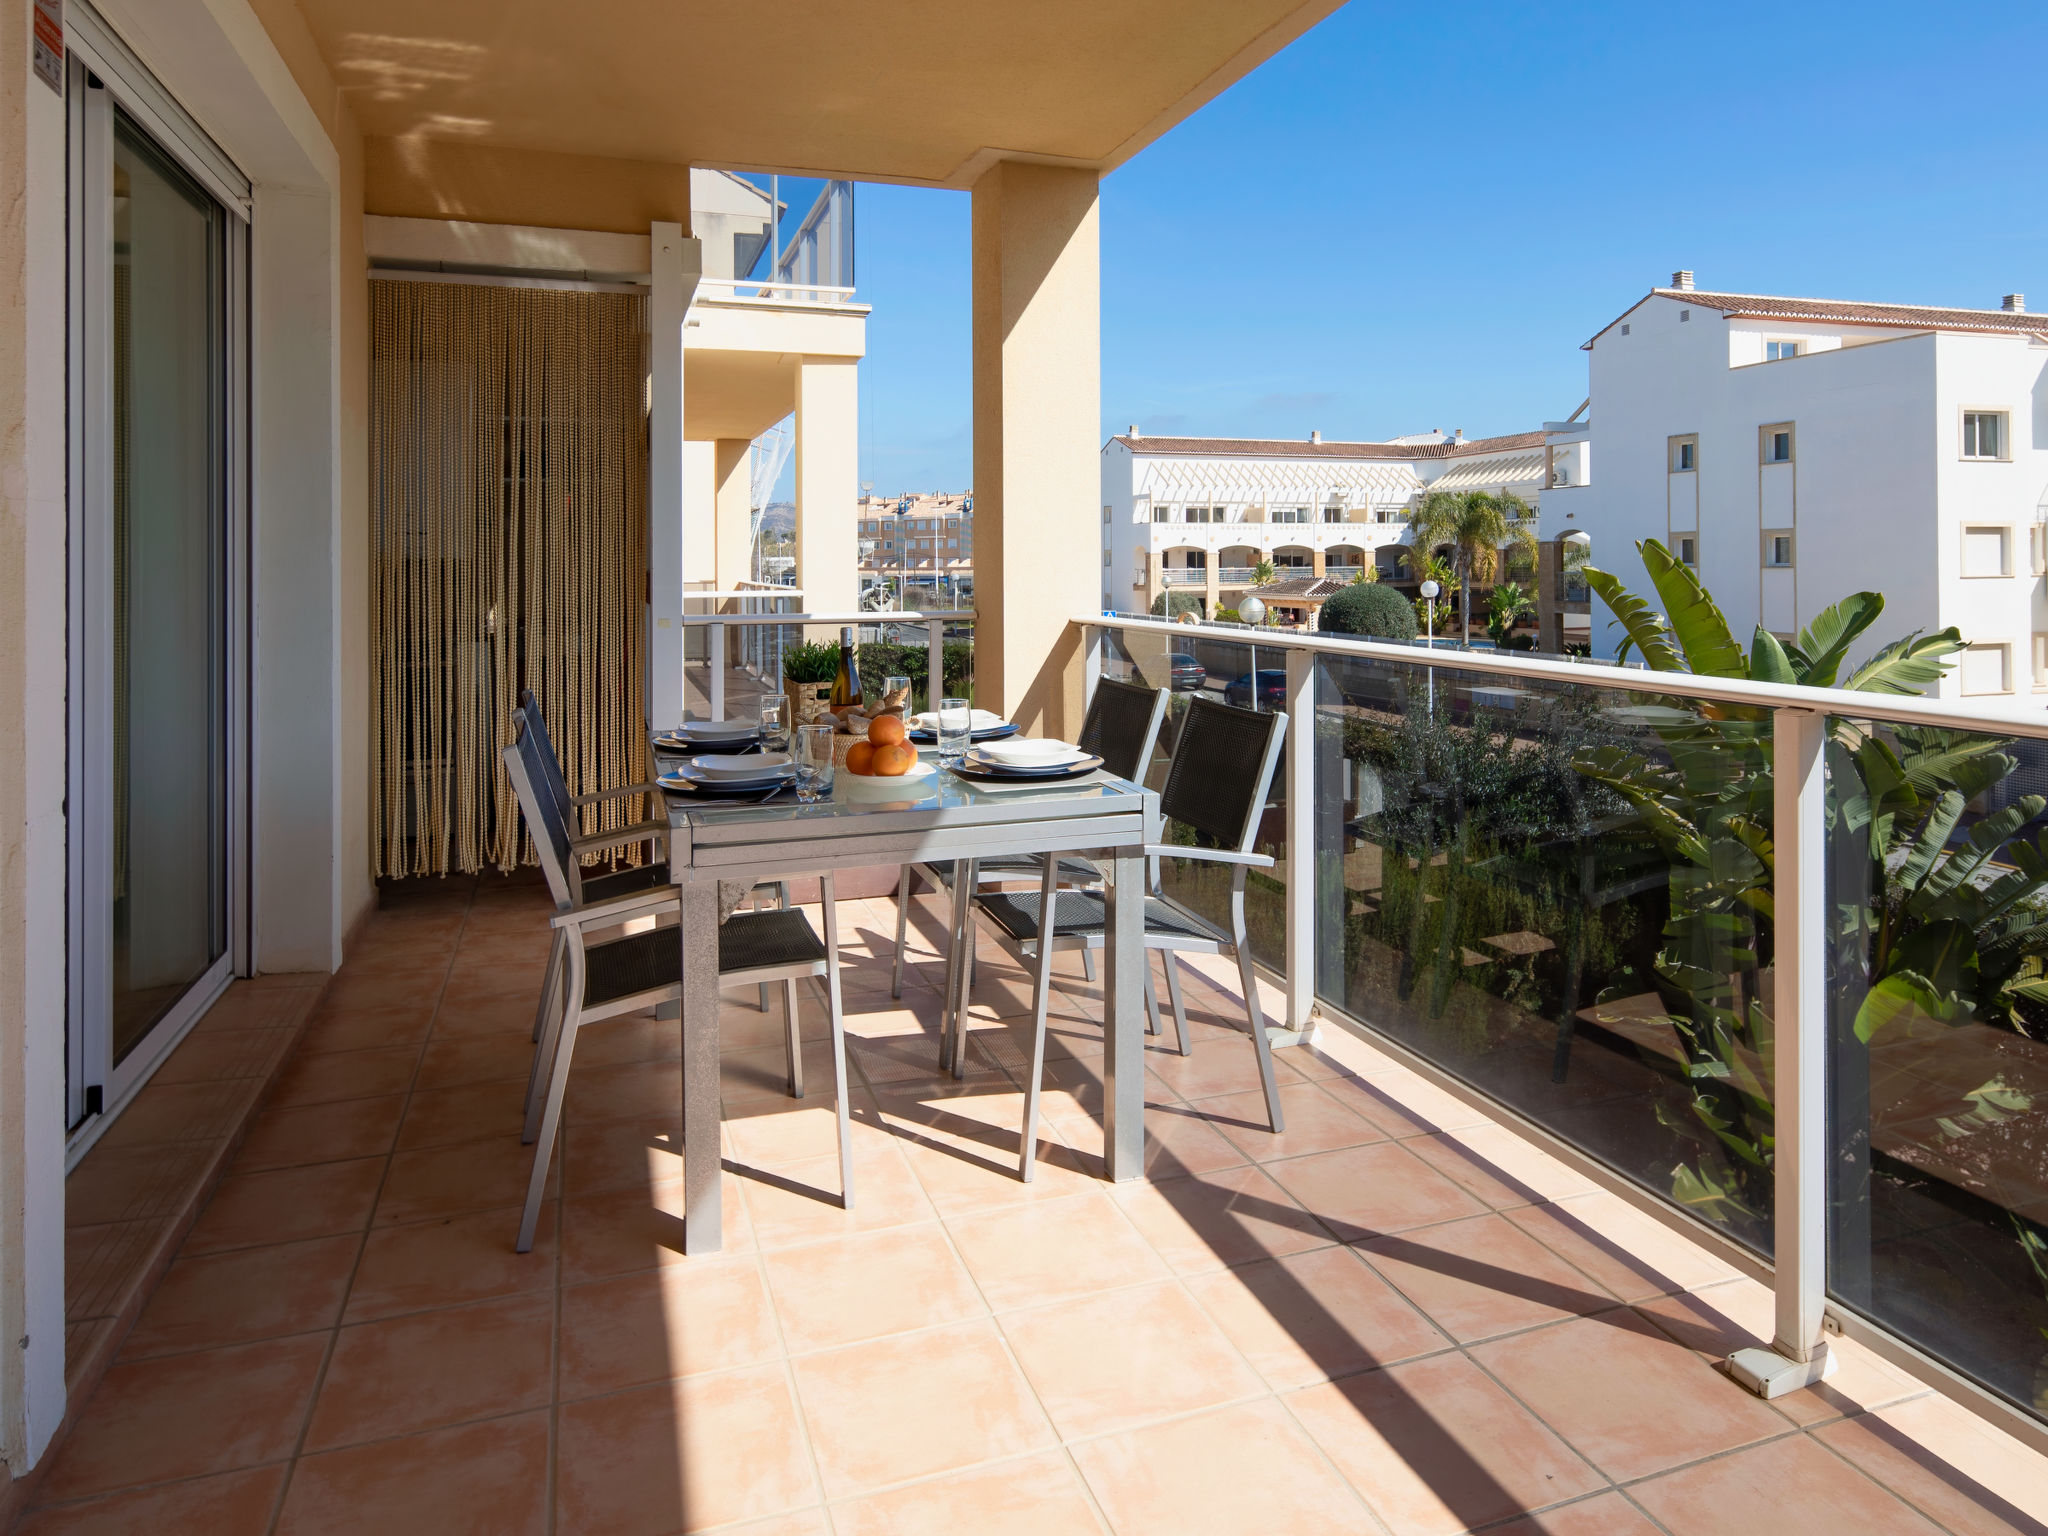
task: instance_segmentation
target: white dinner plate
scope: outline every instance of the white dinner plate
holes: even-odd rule
[[[976,744],[973,749],[976,756],[988,762],[1007,767],[1051,767],[1075,761],[1086,755],[1077,746],[1058,740],[1015,737],[1005,740]]]
[[[703,754],[694,758],[691,765],[699,776],[705,780],[743,782],[790,776],[794,771],[793,761],[787,753],[755,753],[738,755],[716,754]]]
[[[991,711],[976,708],[971,711],[970,729],[976,731],[998,727],[1006,723],[1002,716]],[[927,711],[910,717],[909,722],[911,726],[921,730],[936,731],[938,723],[936,711]]]
[[[740,740],[760,734],[761,727],[758,721],[728,720],[715,722],[707,721],[686,721],[677,728],[676,734],[686,739],[709,743]]]

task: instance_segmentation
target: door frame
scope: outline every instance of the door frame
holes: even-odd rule
[[[251,969],[250,856],[250,271],[251,183],[83,0],[74,0],[67,17],[68,356],[67,876],[66,1169],[76,1164],[236,976]],[[111,1061],[112,659],[109,648],[112,589],[112,394],[106,330],[110,322],[113,108],[116,104],[225,211],[222,284],[223,412],[220,449],[225,509],[223,559],[226,946],[217,958],[118,1065]]]

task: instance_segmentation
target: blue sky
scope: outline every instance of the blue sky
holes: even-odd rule
[[[1677,267],[1693,267],[1703,288],[1989,307],[2016,288],[2048,310],[2048,131],[2038,67],[2048,52],[2048,6],[1752,5],[1692,9],[1620,5],[1400,7],[1353,2],[1103,182],[1103,434],[1137,423],[1152,433],[1379,438],[1437,427],[1488,436],[1567,416],[1585,396],[1584,339]],[[966,487],[972,479],[968,196],[866,184],[858,190],[858,285],[874,309],[862,379],[862,475],[883,491]]]

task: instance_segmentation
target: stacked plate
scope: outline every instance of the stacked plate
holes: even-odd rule
[[[993,741],[972,746],[957,771],[964,777],[988,780],[1022,780],[1055,782],[1080,776],[1101,767],[1102,759],[1063,741],[1024,738]]]
[[[655,738],[657,747],[668,751],[691,754],[709,751],[740,751],[759,742],[761,731],[758,722],[729,720],[725,721],[689,721]]]
[[[674,793],[722,797],[752,797],[771,793],[786,787],[795,777],[795,764],[786,753],[753,753],[740,755],[704,754],[664,772],[658,781],[664,789]]]
[[[971,741],[976,742],[999,740],[1014,736],[1020,728],[991,711],[976,709],[971,711]],[[936,742],[937,717],[935,712],[928,711],[909,717],[909,740],[922,745]]]

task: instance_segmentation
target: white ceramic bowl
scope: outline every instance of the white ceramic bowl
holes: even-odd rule
[[[684,722],[675,733],[682,738],[694,741],[713,742],[742,740],[760,734],[759,722],[729,720],[720,722],[702,721]]]
[[[970,730],[978,731],[1000,726],[1006,723],[1003,717],[991,711],[976,708],[971,710]],[[910,728],[936,732],[938,723],[936,711],[928,711],[909,717]]]
[[[919,761],[902,775],[888,776],[850,774],[842,765],[834,775],[834,798],[839,800],[880,801],[910,800],[935,791],[937,787],[937,771],[931,763]]]
[[[980,758],[1004,766],[1027,767],[1050,767],[1065,762],[1075,761],[1086,755],[1077,747],[1063,741],[1043,739],[1011,738],[1005,740],[977,743],[972,750]]]
[[[794,771],[792,760],[786,753],[756,753],[739,755],[707,754],[694,757],[693,764],[698,773],[707,780],[742,782],[785,776]]]

